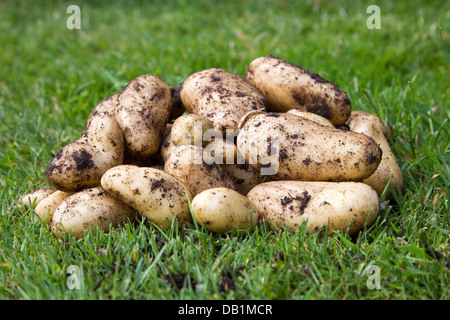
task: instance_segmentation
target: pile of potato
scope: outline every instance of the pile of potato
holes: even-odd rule
[[[54,188],[44,188],[23,196],[18,203],[21,210],[33,209],[42,222],[48,224],[55,235],[60,236],[69,232],[76,237],[82,237],[89,227],[101,227],[105,232],[129,220],[144,218],[165,229],[174,223],[179,226],[194,220],[213,232],[224,232],[237,228],[249,228],[265,220],[272,226],[295,229],[306,222],[308,233],[323,230],[345,230],[352,234],[373,223],[378,213],[380,197],[383,192],[388,200],[392,198],[391,190],[400,191],[403,182],[401,171],[389,145],[389,130],[377,116],[363,111],[352,111],[350,99],[338,86],[309,71],[273,56],[256,58],[248,67],[245,78],[221,69],[213,68],[191,74],[177,89],[169,86],[161,78],[151,74],[144,74],[134,79],[120,92],[102,101],[90,114],[84,134],[56,153],[45,172],[48,182]]]

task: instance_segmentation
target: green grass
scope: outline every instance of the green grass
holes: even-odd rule
[[[0,202],[0,298],[5,299],[440,299],[450,299],[450,286],[449,205],[450,158],[449,109],[449,29],[450,7],[447,1],[378,1],[381,12],[381,30],[369,30],[366,26],[367,2],[281,1],[166,1],[141,2],[69,1],[2,1],[0,5]],[[33,224],[33,210],[21,214],[12,206],[19,197],[45,183],[44,169],[56,152],[83,132],[88,114],[104,98],[117,92],[133,78],[144,73],[156,74],[175,87],[193,72],[212,67],[218,67],[242,75],[253,58],[272,54],[304,67],[336,83],[349,94],[354,109],[363,109],[380,115],[393,125],[392,147],[404,174],[404,189],[379,215],[374,225],[353,237],[343,232],[330,235],[306,234],[302,228],[295,232],[269,229],[266,224],[250,232],[232,232],[218,236],[192,224],[180,230],[160,231],[146,222],[130,223],[107,234],[93,230],[80,240],[69,238],[58,241],[45,226]],[[75,3],[81,7],[81,30],[66,29],[66,7]],[[82,278],[81,290],[69,290],[66,284],[70,265],[79,266]],[[380,289],[369,289],[370,266],[379,267]]]

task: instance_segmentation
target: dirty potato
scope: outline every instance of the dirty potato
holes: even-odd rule
[[[164,167],[164,171],[175,177],[186,185],[193,196],[194,196],[204,190],[216,187],[226,187],[237,191],[237,188],[232,180],[224,171],[220,165],[216,163],[214,159],[208,154],[204,152],[204,149],[198,146],[190,145],[177,145],[167,158]]]
[[[172,110],[170,116],[169,115],[169,120],[175,120],[186,112],[186,108],[184,106],[180,96],[179,90],[173,87],[169,87],[171,95],[172,106]]]
[[[376,190],[380,197],[388,184],[397,192],[399,192],[403,185],[403,179],[402,172],[398,164],[395,156],[386,137],[386,132],[385,128],[378,117],[367,112],[361,111],[356,112],[354,111],[347,123],[348,126],[351,131],[361,133],[373,138],[382,150],[382,158],[378,167],[374,173],[362,181]],[[386,190],[385,198],[390,200],[394,197],[390,190]]]
[[[326,127],[307,119],[289,113],[259,113],[247,118],[240,131],[237,140],[238,152],[243,155],[247,163],[253,166],[263,174],[268,175],[274,180],[332,181],[360,181],[373,174],[381,161],[382,151],[373,139],[363,134]]]
[[[234,190],[226,188],[213,188],[204,191],[195,196],[192,202],[193,213],[196,221],[204,225],[209,231],[220,233],[230,231],[234,229],[248,229],[258,224],[258,215],[254,211],[251,202],[244,196]]]
[[[121,225],[127,221],[135,221],[137,215],[135,210],[116,198],[106,193],[104,189],[100,187],[93,187],[77,192],[64,199],[58,206],[54,212],[50,226],[52,231],[56,236],[61,237],[65,234],[69,233],[76,238],[82,238],[84,234],[90,227],[101,228],[104,232],[108,232],[111,227],[116,227]]]
[[[225,163],[221,165],[223,169],[227,174],[233,181],[241,194],[246,195],[251,189],[257,185],[262,183],[267,180],[268,180],[268,176],[264,176],[260,174],[260,172],[247,163],[239,164],[238,163],[232,164],[227,164]]]
[[[191,194],[188,188],[181,182],[171,175],[161,170],[150,168],[140,167],[129,165],[123,165],[112,168],[105,173],[101,180],[101,185],[108,193],[124,202],[139,212],[139,214],[161,228],[168,228],[174,220],[180,228],[184,223],[192,221],[189,205]]]
[[[115,117],[123,134],[126,148],[133,158],[140,159],[147,159],[158,152],[162,140],[162,136],[172,110],[172,100],[169,86],[160,78],[151,74],[145,74],[134,79],[117,95],[117,103]]]
[[[240,76],[218,68],[212,68],[201,71],[195,73],[186,78],[179,89],[181,99],[187,110],[191,113],[199,114],[208,117],[212,122],[217,130],[224,132],[228,129],[236,130],[240,119],[247,112],[253,110],[265,110],[266,101],[262,94],[246,80]]]
[[[291,109],[298,109],[317,114],[329,120],[332,124],[336,126],[344,124],[350,116],[351,108],[351,103],[349,98],[345,92],[340,89],[337,85],[305,69],[273,56],[258,57],[250,63],[246,72],[246,79],[260,91],[268,101],[268,111],[285,112]]]
[[[114,117],[108,113],[97,113],[91,120],[88,127],[81,137],[61,149],[47,166],[45,174],[49,183],[54,187],[59,190],[67,192],[72,192],[100,185],[100,180],[103,173],[110,168],[123,163],[124,157],[124,146],[122,133]]]
[[[379,199],[376,191],[366,184],[358,182],[316,182],[294,181],[274,181],[261,184],[252,189],[247,196],[257,213],[273,227],[286,227],[295,230],[306,222],[306,233],[316,232],[327,227],[330,232],[340,230],[346,231],[350,234],[354,234],[366,226],[370,226],[374,222],[379,210]]]

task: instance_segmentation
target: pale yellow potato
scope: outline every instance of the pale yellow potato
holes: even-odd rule
[[[168,228],[175,219],[180,228],[184,223],[192,221],[189,205],[188,201],[192,198],[189,189],[181,182],[171,175],[159,169],[140,167],[129,165],[123,165],[112,168],[105,173],[101,180],[101,185],[108,193],[124,202],[139,212],[139,214],[161,228]]]
[[[351,108],[351,102],[347,94],[343,91],[335,84],[303,68],[276,57],[272,56],[258,57],[250,63],[246,72],[246,79],[261,92],[268,102],[267,111],[285,112],[291,109],[299,109],[317,114],[329,120],[335,127],[344,124],[350,116]]]
[[[206,229],[217,233],[221,233],[237,229],[248,229],[257,225],[259,220],[258,215],[254,211],[251,202],[244,196],[234,190],[226,188],[212,188],[204,191],[196,195],[192,201],[192,206],[195,220],[199,223],[204,225]]]
[[[17,202],[17,208],[20,212],[24,212],[28,209],[33,209],[44,199],[48,196],[55,192],[56,190],[52,188],[42,188],[37,190],[36,190],[29,193],[21,197]]]
[[[115,117],[123,134],[126,148],[133,158],[140,159],[147,159],[158,152],[162,141],[163,133],[172,111],[172,100],[169,86],[160,77],[150,74],[144,74],[132,80],[117,96],[117,104],[115,112]]]
[[[127,221],[135,221],[138,216],[135,210],[120,200],[110,195],[101,187],[94,187],[77,192],[64,199],[57,207],[53,215],[50,226],[52,231],[56,236],[61,237],[65,234],[69,233],[76,238],[82,238],[84,234],[90,227],[101,228],[105,233],[109,231],[111,227],[116,227],[122,225]]]
[[[36,206],[35,211],[41,221],[48,225],[50,224],[54,213],[59,204],[66,198],[72,194],[72,193],[65,192],[58,190],[45,198]]]
[[[204,152],[204,149],[198,146],[190,145],[177,145],[167,158],[164,167],[164,171],[170,174],[185,184],[193,196],[207,189],[218,187],[226,187],[237,191],[237,188],[232,180],[225,172],[220,165],[216,163],[214,159],[209,154]]]
[[[184,105],[189,112],[202,115],[208,117],[214,125],[217,130],[224,132],[228,129],[236,130],[240,119],[243,115],[252,110],[265,110],[266,101],[262,94],[245,79],[240,76],[218,68],[212,68],[197,72],[189,76],[182,84],[179,89],[180,96]]]
[[[288,181],[273,181],[261,184],[255,187],[248,193],[247,197],[252,204],[256,212],[273,227],[286,227],[296,231],[303,223],[306,223],[306,232],[310,233],[320,231],[324,228],[328,227],[329,232],[341,230],[347,231],[352,235],[367,226],[373,225],[379,211],[379,198],[375,190],[366,184],[359,182],[322,182]]]
[[[208,142],[203,140],[204,134],[209,130],[213,131],[214,127],[212,122],[206,117],[198,114],[194,114],[190,113],[181,116],[175,120],[172,126],[170,134],[171,134],[172,143],[175,145],[182,144],[188,144],[202,146],[206,146]]]
[[[321,116],[314,113],[309,112],[300,110],[301,109],[292,109],[287,111],[287,113],[292,114],[303,117],[309,120],[316,122],[320,124],[334,129],[335,127],[329,120]]]
[[[272,180],[334,181],[361,181],[374,173],[381,161],[382,151],[374,140],[364,134],[325,127],[313,121],[289,113],[269,113],[263,112],[252,115],[247,118],[240,131],[237,140],[238,151],[248,163],[264,175],[268,175]]]
[[[124,157],[124,143],[122,133],[114,117],[106,112],[101,113],[97,113],[92,117],[86,130],[81,137],[75,140],[60,150],[48,165],[45,174],[49,183],[54,187],[59,190],[67,192],[73,192],[92,187],[99,186],[101,177],[104,172],[110,168],[123,163]]]
[[[388,184],[397,192],[399,192],[403,185],[403,175],[395,156],[385,135],[386,133],[379,118],[375,115],[371,116],[365,112],[359,111],[355,113],[355,117],[353,117],[353,112],[347,124],[351,131],[364,134],[374,139],[379,145],[383,152],[381,161],[375,172],[370,176],[362,181],[376,190],[380,197]],[[385,198],[389,200],[393,198],[392,192],[388,189],[385,194]]]

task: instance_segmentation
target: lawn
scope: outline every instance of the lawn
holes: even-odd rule
[[[377,1],[380,12],[380,29],[368,29],[367,2],[363,1],[158,1],[7,1],[0,2],[0,203],[0,299],[284,299],[343,299],[347,300],[400,299],[450,300],[449,185],[450,178],[449,85],[449,34],[450,6],[448,1]],[[197,225],[163,231],[144,221],[113,229],[108,233],[92,230],[82,239],[54,237],[48,227],[34,223],[33,209],[21,214],[13,205],[20,196],[46,184],[45,168],[56,152],[84,132],[88,115],[101,100],[119,91],[134,77],[146,73],[158,75],[175,88],[193,72],[216,67],[244,76],[247,65],[257,57],[270,54],[288,60],[338,84],[350,97],[353,109],[363,109],[385,118],[393,127],[392,147],[404,175],[404,188],[380,212],[375,223],[352,237],[344,232],[329,234],[306,234],[304,227],[296,231],[272,230],[265,224],[248,232],[234,231],[223,234],[214,234]],[[74,4],[80,7],[81,29],[69,29],[67,7]],[[80,278],[80,288],[70,289],[67,283],[76,273]]]

